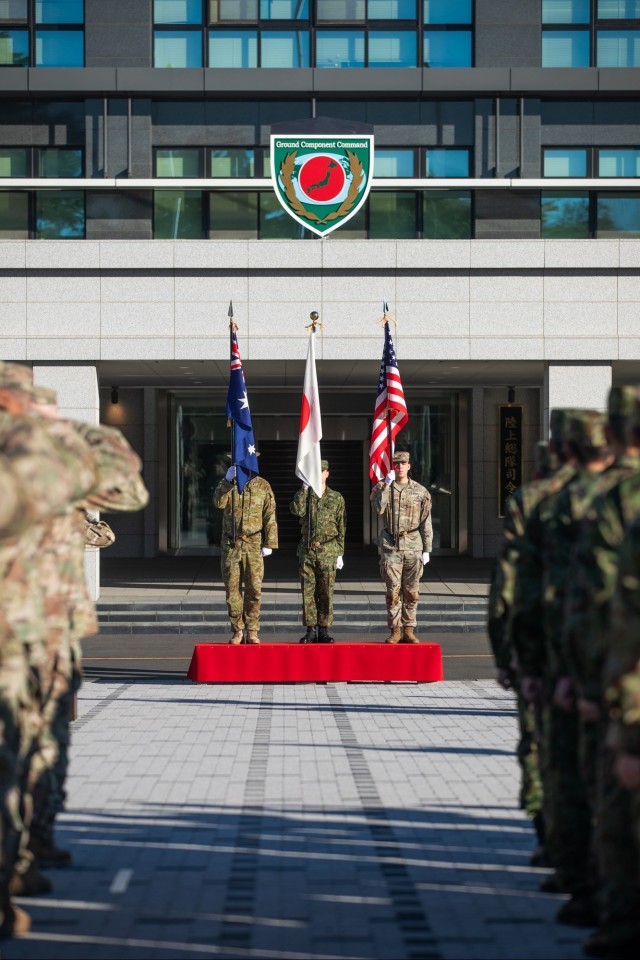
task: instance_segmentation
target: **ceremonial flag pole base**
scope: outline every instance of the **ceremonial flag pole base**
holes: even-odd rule
[[[262,643],[258,645],[235,645],[214,642],[195,645],[187,678],[199,683],[270,683],[377,682],[436,682],[444,679],[441,649],[439,644],[431,643],[410,644],[358,643],[316,644],[282,643]]]

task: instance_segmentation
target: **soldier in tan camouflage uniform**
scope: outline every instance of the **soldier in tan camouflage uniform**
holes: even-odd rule
[[[308,628],[300,643],[330,643],[334,642],[328,631],[333,622],[333,598],[336,570],[343,568],[346,519],[345,502],[341,494],[326,485],[329,474],[329,464],[327,460],[321,460],[323,492],[321,498],[305,484],[295,495],[290,507],[291,513],[300,519],[301,539],[297,551],[302,587],[303,609],[303,623]]]
[[[235,486],[235,467],[231,466],[213,493],[213,506],[223,510],[222,553],[222,576],[226,591],[226,601],[232,629],[231,644],[243,643],[243,633],[246,627],[248,643],[256,644],[260,642],[259,638],[261,590],[264,573],[264,558],[278,547],[278,537],[275,498],[269,483],[258,475],[253,476],[240,494]],[[235,507],[235,542],[232,513]]]
[[[370,499],[374,511],[384,518],[384,528],[378,539],[381,574],[386,587],[387,619],[391,633],[386,643],[418,643],[415,632],[420,580],[425,564],[429,562],[432,543],[431,496],[426,488],[409,478],[410,456],[407,451],[397,451],[393,457],[393,469],[384,480],[374,486]]]

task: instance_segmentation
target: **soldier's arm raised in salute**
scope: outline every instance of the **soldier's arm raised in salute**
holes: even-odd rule
[[[231,498],[231,494],[234,484],[225,478],[223,478],[217,486],[213,494],[213,503],[216,508],[224,509]]]

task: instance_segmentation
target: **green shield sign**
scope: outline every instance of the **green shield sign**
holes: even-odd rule
[[[369,193],[373,171],[373,135],[299,135],[270,135],[272,181],[278,200],[288,214],[308,229],[321,236],[325,235],[343,225],[360,210]]]

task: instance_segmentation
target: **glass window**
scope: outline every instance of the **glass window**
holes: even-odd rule
[[[258,194],[259,206],[259,238],[264,239],[304,239],[307,230],[289,215],[283,208],[273,192],[262,192]]]
[[[317,0],[316,11],[317,22],[330,21],[344,21],[348,22],[359,21],[363,21],[366,17],[366,7],[365,0]]]
[[[0,66],[28,66],[29,62],[29,39],[27,30],[0,30]]]
[[[640,238],[640,193],[598,193],[597,198],[597,238],[603,238]]]
[[[84,63],[84,32],[79,30],[50,30],[42,31],[38,30],[35,35],[36,57],[36,67],[82,67]]]
[[[232,177],[249,178],[255,176],[255,150],[238,149],[211,149],[210,166],[210,177]]]
[[[28,150],[25,148],[0,148],[0,177],[29,177],[28,154]]]
[[[417,212],[416,197],[414,192],[384,192],[370,193],[368,200],[369,208],[369,238],[374,239],[414,239],[417,234],[416,216]]]
[[[424,15],[425,23],[438,24],[466,24],[472,22],[472,4],[471,0],[424,0]]]
[[[541,192],[541,238],[546,239],[584,239],[589,237],[589,193],[576,193],[561,194],[554,192]]]
[[[257,31],[215,31],[211,30],[209,36],[209,66],[224,68],[257,68]]]
[[[416,19],[416,0],[369,0],[368,5],[368,19],[371,20],[377,19],[390,20]]]
[[[388,31],[380,32],[372,30],[369,34],[368,67],[415,67],[417,63],[416,40],[416,33],[412,31],[394,32]]]
[[[203,237],[202,214],[202,195],[201,191],[155,190],[154,195],[154,239],[198,239]]]
[[[640,149],[600,149],[598,155],[598,176],[603,177],[640,177]]]
[[[545,149],[543,153],[543,177],[587,177],[587,149]]]
[[[590,34],[588,30],[582,31],[543,31],[542,38],[542,67],[588,67],[590,63]]]
[[[472,67],[472,35],[470,31],[438,31],[426,30],[424,37],[424,66],[435,68],[446,67]]]
[[[636,19],[640,18],[640,0],[598,0],[597,15],[598,19]]]
[[[83,149],[47,148],[39,149],[38,176],[43,177],[54,177],[58,178],[69,177],[83,177]]]
[[[542,5],[542,23],[549,24],[590,23],[590,0],[543,0]]]
[[[200,151],[196,148],[181,148],[179,149],[157,149],[156,154],[156,168],[155,173],[157,177],[195,178],[201,176],[200,167]]]
[[[472,215],[471,191],[443,191],[425,191],[423,196],[424,210],[424,224],[423,235],[425,239],[469,239],[472,235]]]
[[[266,31],[261,33],[261,67],[268,68],[303,68],[309,66],[309,31]]]
[[[375,149],[374,154],[374,176],[378,178],[393,178],[397,177],[408,178],[415,176],[414,150],[408,149]]]
[[[640,31],[632,31],[609,30],[597,32],[597,67],[640,67]]]
[[[351,31],[345,30],[335,31],[321,30],[316,33],[316,67],[321,68],[343,67],[348,68],[365,66],[365,41],[364,32],[355,30]]]
[[[29,234],[29,195],[25,192],[10,192],[0,192],[0,239],[27,239]]]
[[[257,0],[211,0],[209,10],[209,23],[218,23],[240,21],[257,21],[259,4]]]
[[[12,21],[27,20],[27,0],[0,0],[0,22],[7,21]]]
[[[64,239],[83,238],[85,234],[85,206],[84,193],[80,191],[60,190],[62,191],[36,191],[36,238],[41,239]]]
[[[215,239],[257,239],[257,212],[258,194],[254,192],[214,192],[210,193],[210,226],[209,237]]]
[[[367,239],[367,216],[369,201],[368,199],[363,206],[359,209],[355,215],[351,218],[337,231],[331,236],[337,240]]]
[[[84,0],[36,0],[35,5],[35,22],[39,24],[43,24],[84,23]]]
[[[154,35],[154,67],[173,68],[198,67],[202,66],[201,31],[156,31]]]
[[[260,0],[260,15],[261,19],[280,20],[309,19],[308,0]]]
[[[202,15],[202,7],[201,0],[154,0],[154,22],[157,24],[197,24],[201,23]]]
[[[470,154],[468,149],[426,149],[425,172],[427,177],[436,178],[463,177],[469,177]]]

